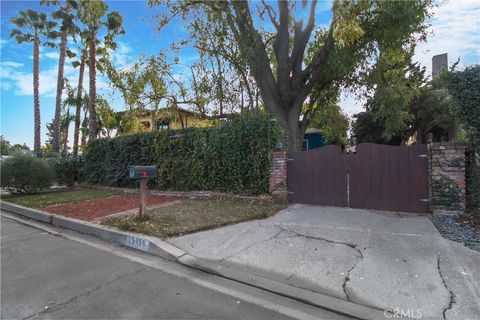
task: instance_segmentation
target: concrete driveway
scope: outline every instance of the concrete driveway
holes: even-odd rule
[[[480,319],[480,253],[443,238],[427,217],[355,209],[298,205],[293,205],[268,219],[253,221],[170,239],[169,242],[198,258],[297,287],[386,311],[386,315],[394,314],[412,318],[433,319]]]

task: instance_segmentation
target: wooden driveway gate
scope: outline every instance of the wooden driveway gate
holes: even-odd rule
[[[288,176],[287,182],[290,199],[295,202],[324,205],[406,212],[428,212],[428,200],[429,196],[428,181],[428,158],[426,145],[404,146],[391,146],[366,143],[357,145],[355,153],[343,153],[339,147],[331,145],[309,151],[289,153],[289,158],[287,172]]]

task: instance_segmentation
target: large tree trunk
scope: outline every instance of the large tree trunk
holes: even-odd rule
[[[66,54],[67,34],[66,32],[63,32],[61,37],[60,50],[58,70],[57,83],[56,101],[55,108],[55,115],[53,125],[53,129],[52,146],[53,152],[60,152],[60,136],[61,134],[60,129],[61,113],[61,109],[62,95],[64,87],[64,67]]]
[[[33,70],[33,78],[34,100],[34,152],[38,157],[41,152],[41,125],[40,112],[39,89],[39,40],[38,35],[35,35],[34,43]]]
[[[296,112],[297,108],[292,106],[288,108],[280,108],[282,109],[289,110],[289,114],[280,113],[277,117],[279,124],[284,131],[286,144],[286,150],[295,152],[301,150],[302,142],[306,127],[302,125],[299,121],[299,112]]]
[[[92,36],[89,47],[89,141],[96,139],[97,135],[97,129],[98,123],[97,125],[96,108],[96,37]]]
[[[301,134],[300,129],[298,123],[298,119],[292,119],[292,120],[289,124],[287,132],[286,130],[287,149],[294,152],[297,151],[301,151],[301,142],[303,138],[303,134]]]
[[[86,62],[86,54],[85,50],[82,54],[80,65],[79,73],[79,77],[77,89],[77,101],[75,119],[74,137],[73,154],[75,158],[78,154],[78,146],[80,129],[81,119],[82,98],[83,84],[84,71]]]

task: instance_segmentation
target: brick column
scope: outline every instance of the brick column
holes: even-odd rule
[[[270,193],[276,197],[283,199],[288,199],[287,182],[287,151],[278,151],[272,153],[271,158],[271,163],[269,181],[269,189]]]
[[[430,207],[433,213],[442,214],[446,213],[451,214],[459,213],[464,211],[466,202],[465,195],[465,153],[466,145],[452,142],[429,143],[430,161],[430,192],[431,196]]]

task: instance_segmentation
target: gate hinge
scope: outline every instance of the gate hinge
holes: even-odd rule
[[[429,156],[426,154],[421,154],[423,155],[420,155],[417,157],[426,158]]]
[[[424,198],[426,199],[419,199],[419,201],[426,202],[430,202],[430,199],[428,198]]]
[[[287,161],[293,161],[295,159],[291,158],[287,158]]]

